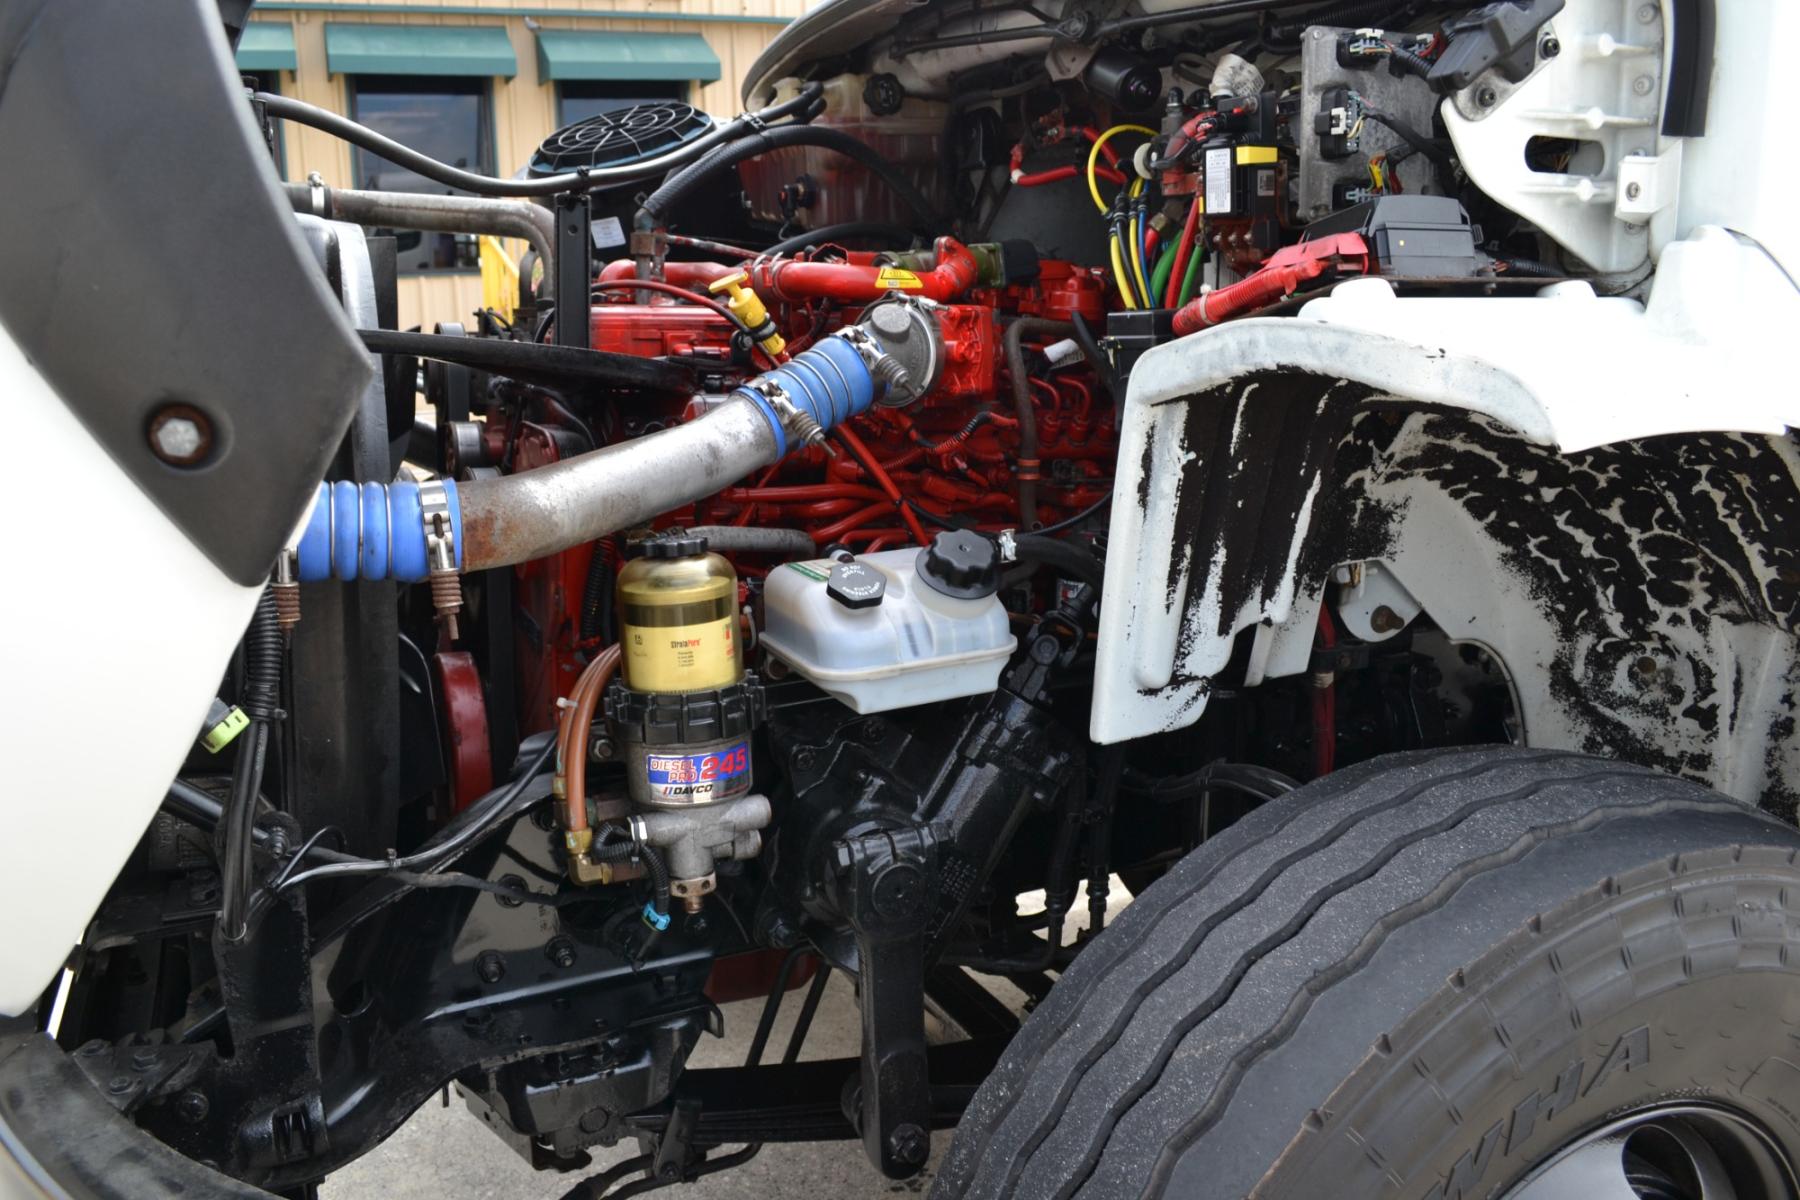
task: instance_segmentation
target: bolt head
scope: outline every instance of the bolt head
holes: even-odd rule
[[[177,1100],[175,1106],[178,1117],[187,1124],[197,1124],[205,1119],[210,1109],[210,1103],[204,1094],[195,1090],[183,1091]]]
[[[506,974],[506,965],[503,956],[494,951],[485,951],[476,959],[476,972],[483,983],[492,984],[498,983]]]
[[[1639,76],[1633,82],[1633,92],[1639,96],[1648,96],[1654,88],[1654,80],[1648,76]]]
[[[1492,87],[1482,87],[1478,92],[1476,98],[1478,105],[1483,108],[1491,108],[1497,103],[1498,97],[1497,91]]]
[[[573,966],[576,960],[575,946],[568,938],[559,936],[551,940],[546,946],[546,955],[557,967],[566,969]]]
[[[1626,192],[1627,199],[1636,200],[1641,196],[1642,189],[1640,184],[1634,182],[1627,185]]]
[[[909,1123],[897,1126],[889,1136],[889,1152],[897,1162],[912,1166],[924,1164],[929,1155],[929,1137],[921,1127]]]
[[[1552,59],[1559,56],[1562,48],[1559,39],[1554,36],[1547,36],[1540,42],[1539,49],[1542,56],[1547,59]]]
[[[171,465],[184,467],[197,465],[205,459],[212,448],[213,438],[211,422],[195,408],[182,404],[169,404],[158,409],[151,417],[148,429],[149,445],[158,458]]]
[[[1651,3],[1645,3],[1638,7],[1636,15],[1639,21],[1646,24],[1654,22],[1658,16],[1658,9],[1656,5]]]

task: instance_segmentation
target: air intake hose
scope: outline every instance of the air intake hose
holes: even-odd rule
[[[736,388],[725,401],[701,416],[649,436],[615,444],[539,469],[495,479],[461,483],[322,484],[314,512],[298,543],[300,580],[382,578],[415,583],[429,575],[427,515],[435,503],[421,503],[421,492],[440,488],[449,513],[458,569],[468,572],[533,560],[603,537],[724,489],[752,472],[781,460],[797,442],[817,442],[825,431],[868,409],[886,387],[905,380],[904,370],[865,328],[854,326],[829,335],[780,366]]]

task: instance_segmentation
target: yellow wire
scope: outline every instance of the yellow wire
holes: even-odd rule
[[[1138,306],[1134,299],[1132,287],[1121,256],[1120,240],[1116,233],[1109,236],[1113,272],[1121,295],[1128,310],[1136,310]]]
[[[1155,308],[1142,253],[1142,239],[1143,229],[1135,212],[1130,222],[1130,234],[1129,257],[1143,309]],[[1143,192],[1144,182],[1140,179],[1133,182],[1127,198],[1135,200]]]
[[[1091,196],[1100,212],[1105,214],[1109,207],[1099,192],[1096,170],[1098,159],[1102,149],[1111,138],[1120,133],[1133,132],[1152,137],[1156,136],[1156,131],[1145,126],[1132,124],[1122,124],[1107,129],[1095,141],[1091,148],[1086,167],[1086,176]]]

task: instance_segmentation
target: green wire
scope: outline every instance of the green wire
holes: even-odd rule
[[[1205,245],[1202,237],[1203,229],[1197,232],[1193,251],[1177,298],[1177,307],[1184,306],[1192,299],[1197,289],[1201,267],[1206,255]]]
[[[1158,256],[1152,274],[1151,286],[1153,307],[1159,309],[1162,305],[1162,301],[1167,292],[1167,284],[1172,273],[1177,253],[1166,250]]]

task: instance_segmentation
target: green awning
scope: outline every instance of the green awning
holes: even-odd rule
[[[244,27],[235,56],[237,67],[243,72],[294,71],[298,65],[292,24],[281,22],[251,22]]]
[[[381,74],[435,76],[515,76],[518,64],[506,28],[499,26],[383,25],[327,22],[325,28],[327,67],[330,74]]]
[[[546,80],[680,81],[714,82],[722,78],[721,62],[703,36],[697,34],[551,30],[539,30],[537,36],[540,77]]]

